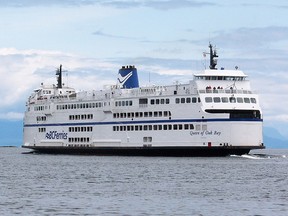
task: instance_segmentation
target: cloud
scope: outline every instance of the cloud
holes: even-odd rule
[[[85,76],[81,77],[85,71],[86,67],[88,67],[88,71],[94,72],[93,76],[99,78],[99,72],[95,72],[95,68],[100,68],[103,66],[106,68],[110,67],[110,71],[115,68],[115,66],[106,62],[97,61],[96,59],[84,58],[67,53],[39,50],[23,50],[23,51],[11,48],[0,49],[0,63],[3,67],[0,67],[0,74],[1,78],[0,93],[1,100],[0,109],[10,108],[10,106],[26,99],[32,90],[38,87],[42,82],[51,84],[56,83],[55,74],[55,70],[61,64],[63,64],[64,69],[69,71],[69,79],[76,82],[76,87],[84,82],[90,74],[85,74]],[[78,69],[81,73],[75,73]],[[66,77],[64,77],[64,81],[66,81]],[[102,78],[103,81],[108,80]],[[88,80],[86,80],[87,84]]]
[[[11,121],[18,120],[22,120],[24,116],[23,112],[9,112],[5,113],[0,113],[0,119],[3,120],[13,120]]]
[[[70,6],[74,6],[89,5],[96,4],[97,1],[95,0],[80,0],[82,1],[74,0],[60,0],[62,1],[56,0],[9,0],[5,1],[0,1],[0,7],[26,7],[51,6],[57,5]]]
[[[261,27],[251,28],[246,27],[244,28],[240,28],[228,31],[220,31],[214,32],[215,36],[211,38],[211,41],[215,41],[220,43],[221,47],[232,49],[244,49],[242,48],[248,49],[251,51],[259,50],[264,48],[268,48],[273,49],[273,45],[277,46],[276,45],[283,41],[288,42],[288,26],[269,26],[265,27]],[[244,43],[245,43],[245,46],[238,46]],[[279,46],[278,49],[281,49]],[[265,54],[267,53],[262,53]]]
[[[8,1],[0,1],[0,7],[36,7],[40,6],[43,7],[59,5],[62,6],[69,6],[73,7],[78,6],[95,5],[107,7],[112,7],[120,9],[125,8],[146,7],[161,10],[169,10],[183,8],[195,7],[195,8],[208,6],[212,6],[217,5],[214,3],[201,1],[189,0],[182,0],[178,1],[172,0],[153,0],[149,1],[145,0],[109,0],[111,1],[103,0],[60,0],[62,1],[56,0],[24,0],[26,1],[20,0],[10,0]]]
[[[123,36],[111,34],[106,33],[102,32],[104,31],[98,30],[92,33],[92,34],[96,36],[106,37],[111,38],[123,39],[136,40],[140,40],[140,38],[133,37]]]
[[[106,5],[115,7],[120,8],[139,7],[146,7],[161,10],[167,10],[183,8],[189,8],[193,7],[194,8],[208,6],[215,6],[216,4],[214,3],[201,1],[189,0],[182,0],[178,1],[172,0],[152,0],[150,1],[141,0],[137,1],[117,1],[103,2],[103,5]]]

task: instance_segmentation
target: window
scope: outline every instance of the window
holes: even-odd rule
[[[230,103],[236,103],[236,101],[235,97],[230,97],[229,99]]]
[[[175,101],[176,104],[179,104],[180,102],[180,98],[176,98]]]
[[[243,98],[237,97],[237,103],[243,103]]]
[[[213,99],[214,103],[220,103],[221,101],[220,97],[214,97]]]
[[[212,97],[206,97],[205,100],[206,103],[211,103],[212,101]]]
[[[251,99],[251,103],[256,103],[256,99],[254,98],[249,98]]]
[[[250,99],[248,98],[244,98],[244,102],[246,103],[250,103]]]
[[[228,103],[228,98],[227,97],[223,97],[221,98],[222,102],[223,103]]]
[[[139,100],[139,104],[148,104],[148,99],[146,98],[140,98]]]

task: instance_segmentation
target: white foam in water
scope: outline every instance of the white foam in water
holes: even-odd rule
[[[249,159],[257,159],[255,160],[259,159],[263,159],[269,158],[271,157],[262,157],[255,155],[251,155],[246,154],[242,155],[230,155],[230,157],[246,158]]]
[[[251,159],[256,159],[254,160],[262,159],[266,159],[281,158],[287,158],[287,156],[285,155],[274,155],[258,154],[245,154],[243,155],[230,155],[230,157],[244,158]]]
[[[251,159],[265,159],[265,158],[254,155],[253,155],[243,154],[245,155],[241,155],[241,157]],[[269,157],[268,156],[268,158],[269,158]]]

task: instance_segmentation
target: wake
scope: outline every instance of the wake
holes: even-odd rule
[[[274,159],[287,158],[287,156],[285,155],[276,155],[260,154],[244,154],[242,155],[230,155],[230,157],[238,158],[242,158],[255,160],[268,159]]]

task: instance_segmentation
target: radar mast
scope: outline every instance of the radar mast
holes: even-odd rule
[[[60,67],[56,69],[57,82],[57,86],[58,90],[60,88],[62,88],[62,64],[60,64]]]
[[[210,53],[209,51],[210,55],[210,64],[209,68],[212,70],[217,70],[216,66],[217,64],[217,59],[216,59],[218,56],[215,48],[213,51],[213,47],[211,43],[209,43]]]

